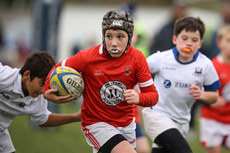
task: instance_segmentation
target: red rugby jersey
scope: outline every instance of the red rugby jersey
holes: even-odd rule
[[[75,55],[62,62],[57,64],[53,69],[58,66],[63,65],[71,67],[82,73],[83,78],[85,83],[85,87],[83,95],[84,100],[81,109],[81,120],[82,126],[86,126],[94,123],[101,122],[105,122],[112,125],[116,127],[124,127],[128,125],[132,122],[134,115],[134,109],[135,105],[128,104],[124,101],[123,92],[127,89],[133,89],[134,85],[139,84],[142,93],[140,93],[140,101],[139,105],[146,106],[151,106],[155,105],[158,101],[158,94],[152,80],[151,74],[145,58],[143,54],[138,50],[132,47],[129,47],[125,54],[118,58],[113,58],[107,55],[106,54],[103,48],[103,45],[99,45],[90,48],[90,49],[81,51]],[[50,89],[49,82],[50,73],[47,78],[45,83],[44,92]]]
[[[230,99],[229,101],[230,93],[230,64],[224,63],[219,55],[212,60],[212,61],[215,68],[218,74],[221,85],[221,87],[219,90],[219,95],[224,97],[227,102],[228,102],[224,107],[220,107],[216,108],[206,106],[202,106],[201,115],[201,117],[215,120],[219,122],[230,124]],[[225,97],[224,93],[224,91],[227,97]]]

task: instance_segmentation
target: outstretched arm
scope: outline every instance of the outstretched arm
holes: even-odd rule
[[[79,112],[71,114],[59,114],[51,113],[47,121],[48,122],[43,123],[45,124],[39,125],[42,127],[46,127],[57,126],[66,124],[74,122],[80,122],[81,120],[81,113],[79,110]]]

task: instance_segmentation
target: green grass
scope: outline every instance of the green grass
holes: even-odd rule
[[[61,126],[60,127],[56,129],[52,129],[48,128],[45,130],[32,127],[28,121],[28,117],[18,117],[13,123],[9,129],[12,139],[16,149],[16,153],[71,153],[86,153],[91,151],[91,149],[86,143],[83,135],[80,128],[80,123],[75,123],[67,125]]]
[[[80,127],[80,122],[76,123],[73,123],[61,126],[55,129],[49,128],[39,128],[31,125],[30,119],[26,116],[19,116],[14,119],[9,129],[14,145],[16,149],[16,153],[92,153],[92,149],[86,142],[83,134]],[[196,124],[196,133],[193,138],[188,138],[188,141],[194,153],[205,153],[204,148],[200,146],[199,137],[198,118]],[[66,104],[59,105],[62,111],[61,113],[69,113],[78,111],[78,108],[75,103],[70,103]],[[228,153],[225,149],[222,153]]]
[[[81,126],[80,122],[63,125],[56,128],[41,128],[37,126],[31,124],[30,120],[28,116],[17,116],[13,121],[10,127],[9,126],[9,131],[11,135],[12,140],[16,149],[16,153],[91,153],[92,151],[91,147],[86,143],[85,138],[81,130]],[[61,113],[70,113],[79,111],[74,103],[62,104],[61,103],[60,107],[62,111]]]

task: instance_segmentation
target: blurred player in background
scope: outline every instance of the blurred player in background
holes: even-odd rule
[[[169,49],[175,47],[175,44],[173,44],[172,40],[174,29],[174,25],[177,20],[181,18],[186,16],[187,14],[188,9],[188,5],[186,0],[172,0],[171,8],[170,17],[169,21],[161,28],[157,34],[153,36],[151,41],[150,42],[149,47],[150,45],[149,51],[150,49],[151,54],[155,53],[158,51],[164,51]]]
[[[153,107],[143,109],[143,119],[145,128],[147,133],[153,141],[152,153],[193,153],[185,138],[186,135],[189,129],[189,123],[191,116],[190,111],[192,106],[196,100],[201,100],[209,104],[215,103],[217,99],[218,95],[217,91],[220,86],[219,78],[210,60],[198,51],[202,44],[202,40],[205,30],[204,23],[199,18],[185,17],[178,20],[175,24],[173,43],[177,46],[169,50],[153,54],[148,57],[147,60],[151,73],[155,74],[154,80],[159,96],[159,102]],[[201,89],[204,88],[204,91]]]
[[[93,149],[94,153],[100,152],[103,153],[135,153],[136,141],[135,129],[136,127],[134,113],[135,109],[135,105],[146,106],[154,106],[158,101],[158,94],[155,87],[145,58],[142,52],[131,46],[130,47],[133,34],[134,24],[133,19],[129,13],[121,10],[113,10],[107,12],[103,18],[102,25],[103,43],[86,50],[82,50],[75,55],[59,63],[53,67],[53,69],[61,65],[71,67],[82,73],[85,84],[85,89],[83,95],[83,103],[81,109],[81,116],[82,130],[85,136],[87,142]],[[57,103],[67,102],[71,97],[56,96],[55,92],[50,92],[46,90],[50,89],[49,82],[49,74],[45,83],[44,94],[46,98]],[[132,89],[138,84],[142,93],[138,93]]]
[[[220,53],[220,50],[216,43],[218,30],[224,25],[230,25],[230,0],[221,0],[220,3],[220,9],[219,9],[222,21],[221,23],[220,21],[220,26],[219,24],[217,28],[214,32],[210,43],[207,50],[204,54],[211,59],[212,59]]]
[[[47,108],[47,100],[43,96],[42,92],[46,77],[51,69],[55,62],[52,56],[45,52],[36,52],[27,57],[25,63],[21,69],[13,68],[7,66],[3,66],[0,62],[0,153],[11,153],[16,151],[14,147],[7,128],[9,127],[14,117],[21,115],[29,115],[33,123],[43,127],[63,125],[64,124],[73,122],[80,121],[80,113],[66,114],[55,114],[50,112]]]
[[[219,91],[219,97],[216,103],[211,105],[203,105],[201,111],[200,128],[201,138],[200,136],[201,145],[206,148],[206,153],[221,153],[222,147],[226,147],[230,153],[230,25],[225,25],[219,30],[217,38],[217,44],[220,50],[221,51],[219,55],[215,57],[212,61],[215,68],[218,74],[220,79],[221,87]]]

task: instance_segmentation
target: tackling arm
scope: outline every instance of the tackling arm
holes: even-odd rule
[[[78,113],[68,114],[59,114],[51,113],[47,121],[48,122],[43,123],[45,124],[39,125],[42,127],[46,127],[57,126],[66,124],[74,122],[78,122],[81,121],[81,112],[76,112]]]

